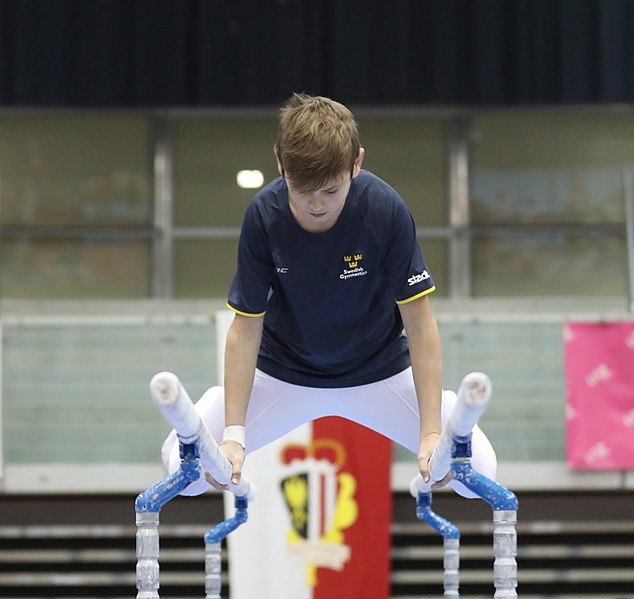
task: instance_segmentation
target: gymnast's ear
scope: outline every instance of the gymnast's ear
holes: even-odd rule
[[[362,147],[360,147],[358,155],[353,165],[352,174],[352,179],[358,176],[360,172],[365,152],[365,149]]]
[[[276,159],[278,171],[280,175],[280,176],[285,177],[284,169],[282,165],[281,161],[279,157],[277,145],[274,145],[273,149]]]

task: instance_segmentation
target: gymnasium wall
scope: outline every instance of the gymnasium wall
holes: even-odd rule
[[[482,422],[500,454],[502,474],[513,488],[632,487],[627,471],[588,476],[568,471],[565,462],[565,390],[562,330],[568,318],[604,321],[632,318],[634,258],[628,250],[634,224],[628,218],[634,150],[634,4],[623,0],[340,2],[295,0],[223,2],[0,0],[0,376],[0,488],[11,491],[128,491],[144,487],[161,474],[158,452],[166,427],[147,400],[147,382],[154,370],[177,369],[195,396],[216,381],[215,310],[220,309],[233,271],[241,217],[254,190],[238,187],[235,175],[242,169],[260,169],[265,181],[277,175],[272,150],[278,105],[295,89],[328,95],[350,104],[358,118],[368,166],[400,191],[414,215],[425,256],[439,286],[431,301],[443,336],[446,387],[455,387],[465,372],[479,368],[492,374],[495,401]],[[401,488],[411,472],[410,458],[396,449],[394,485]]]

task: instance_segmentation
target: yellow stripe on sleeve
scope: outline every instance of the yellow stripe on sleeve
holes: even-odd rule
[[[435,291],[436,287],[432,285],[432,287],[417,294],[409,298],[402,300],[396,300],[396,303],[400,305],[408,303],[429,294],[430,293],[434,291]]]
[[[226,307],[233,311],[234,312],[240,315],[248,317],[259,317],[264,315],[266,311],[259,313],[249,313],[241,311],[235,308],[228,303],[226,303]]]

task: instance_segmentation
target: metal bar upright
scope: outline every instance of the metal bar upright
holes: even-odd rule
[[[137,530],[136,535],[136,575],[137,599],[159,599],[159,578],[160,570],[158,561],[159,555],[159,514],[161,507],[174,498],[190,484],[200,477],[201,471],[199,460],[199,446],[197,441],[192,444],[180,444],[181,467],[177,471],[140,494],[135,501],[136,523]]]
[[[517,545],[516,526],[518,503],[517,498],[511,491],[488,478],[473,469],[470,462],[471,454],[471,433],[467,436],[454,436],[451,468],[453,475],[453,479],[460,482],[490,504],[493,509],[493,542],[494,564],[493,569],[495,593],[493,599],[517,599]]]
[[[455,599],[459,597],[459,558],[460,532],[457,526],[437,514],[431,509],[432,497],[432,492],[419,492],[417,499],[417,505],[416,514],[418,519],[425,522],[431,527],[442,535],[443,539],[443,564],[444,572],[443,576],[444,590],[443,599]]]
[[[205,599],[221,599],[221,543],[224,538],[242,524],[247,521],[248,515],[247,509],[248,505],[248,500],[246,496],[235,496],[235,503],[236,511],[234,516],[218,524],[209,530],[205,535]]]

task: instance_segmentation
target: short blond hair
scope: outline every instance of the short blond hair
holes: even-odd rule
[[[359,137],[358,126],[352,113],[347,107],[335,101],[325,97],[295,93],[281,109],[278,136],[275,150],[284,174],[294,186],[312,190],[317,189],[345,171],[352,172],[361,147]]]

